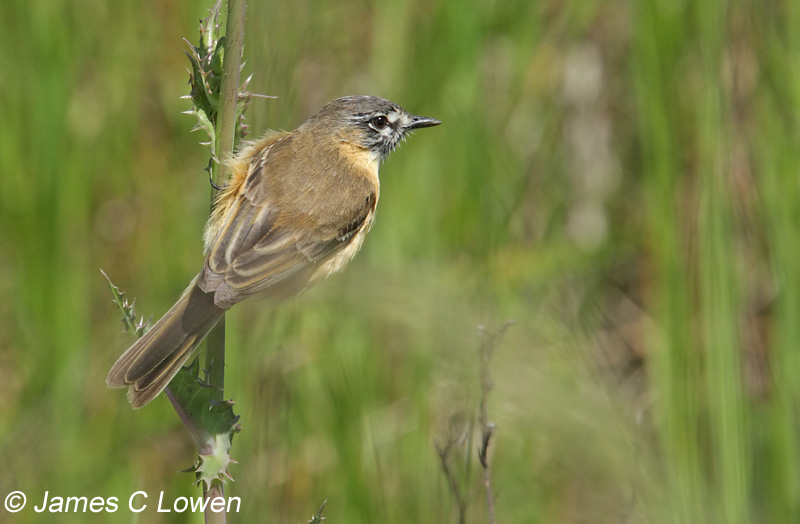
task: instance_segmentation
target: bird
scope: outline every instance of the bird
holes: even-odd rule
[[[377,96],[346,96],[329,102],[292,132],[270,132],[240,148],[230,161],[231,177],[218,193],[203,234],[206,255],[202,268],[174,305],[140,338],[116,360],[105,379],[110,388],[128,388],[128,399],[134,409],[142,408],[161,393],[231,306],[253,295],[265,296],[276,304],[297,295],[316,282],[344,268],[357,253],[374,222],[380,189],[379,166],[413,130],[440,125],[437,119],[413,115],[394,102]]]

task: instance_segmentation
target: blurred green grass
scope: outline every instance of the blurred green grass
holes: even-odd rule
[[[281,98],[253,103],[247,116],[254,136],[269,128],[293,128],[329,99],[348,94],[376,93],[445,123],[410,139],[382,168],[382,195],[377,222],[362,252],[348,269],[276,311],[245,303],[228,315],[229,361],[226,396],[236,399],[244,430],[234,441],[235,479],[227,492],[242,498],[242,513],[230,522],[302,522],[326,499],[329,522],[454,522],[456,508],[440,470],[433,442],[468,435],[453,464],[469,496],[468,522],[487,522],[473,438],[479,391],[478,325],[492,329],[511,317],[517,321],[495,352],[490,416],[498,427],[491,453],[498,522],[555,523],[592,522],[793,522],[800,518],[798,427],[800,316],[798,156],[800,79],[793,65],[800,50],[800,7],[794,2],[565,2],[344,1],[330,6],[304,0],[280,3],[250,2],[246,32],[246,73],[254,72],[253,90]],[[138,489],[172,498],[198,495],[188,475],[176,474],[195,456],[166,400],[132,413],[120,392],[104,388],[105,371],[131,340],[120,328],[100,267],[148,313],[163,313],[201,265],[200,233],[209,207],[204,152],[185,115],[186,63],[180,37],[196,40],[196,23],[209,5],[201,1],[120,3],[9,0],[0,19],[0,175],[0,468],[0,495],[19,488],[34,502],[44,495],[126,497]],[[123,507],[114,513],[50,515],[0,512],[0,522],[131,522],[135,517]],[[155,513],[153,500],[139,522],[200,522],[200,515]]]

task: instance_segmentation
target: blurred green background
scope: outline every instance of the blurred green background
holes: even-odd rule
[[[797,420],[800,395],[800,227],[800,3],[657,0],[427,1],[249,2],[244,74],[254,73],[251,90],[281,98],[253,101],[247,117],[253,137],[270,128],[292,129],[327,101],[346,94],[377,94],[445,124],[417,134],[384,165],[377,223],[352,266],[277,311],[247,302],[228,315],[227,397],[235,398],[244,430],[234,440],[231,494],[242,498],[241,512],[228,522],[304,522],[326,498],[328,523],[458,522],[458,511],[433,444],[452,444],[450,464],[466,502],[466,523],[488,522],[476,453],[476,420],[480,396],[479,325],[492,331],[509,319],[517,320],[494,350],[489,416],[497,428],[490,452],[497,518],[500,523],[771,523],[800,521],[800,443]],[[0,434],[0,496],[22,489],[30,505],[14,516],[0,508],[0,522],[202,522],[202,515],[155,512],[156,499],[200,495],[189,474],[176,473],[194,461],[193,448],[166,398],[133,413],[121,392],[104,387],[108,368],[129,343],[99,267],[136,301],[139,314],[162,314],[201,266],[201,232],[208,210],[207,155],[188,115],[184,36],[193,41],[210,1],[5,0],[0,18]],[[118,497],[115,513],[46,515],[33,512],[46,491],[59,496]],[[137,489],[150,494],[148,511],[134,516],[125,506]]]

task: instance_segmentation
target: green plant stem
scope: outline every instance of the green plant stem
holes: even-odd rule
[[[218,388],[215,398],[218,402],[223,400],[224,386],[225,350],[225,319],[224,315],[209,334],[206,339],[205,366],[207,383]]]
[[[211,500],[218,497],[224,497],[224,491],[223,484],[218,481],[214,481],[209,489],[204,488],[204,499]],[[216,524],[220,523],[224,524],[226,521],[226,514],[224,511],[220,512],[214,512],[209,509],[206,509],[205,514],[205,524]],[[206,508],[210,508],[210,501]]]
[[[237,106],[243,44],[245,5],[245,0],[228,0],[226,26],[226,39],[221,90],[221,104],[217,127],[218,138],[216,142],[218,147],[217,156],[221,161],[214,180],[217,187],[223,187],[230,175],[230,167],[228,160],[233,156],[236,134]],[[224,316],[207,337],[205,360],[208,384],[219,387],[219,399],[223,399],[225,358],[225,321]],[[224,497],[224,490],[221,481],[214,481],[208,489],[204,488],[204,498]],[[224,512],[215,513],[208,509],[205,513],[205,524],[223,523],[227,520]],[[212,191],[212,206],[215,195]]]
[[[221,163],[215,173],[214,182],[217,187],[223,187],[230,175],[230,166],[227,160],[233,155],[236,133],[236,111],[239,89],[239,82],[243,44],[245,5],[245,0],[229,0],[227,10],[225,56],[223,64],[223,77],[221,89],[221,103],[217,126],[218,138],[216,142],[218,147],[217,158],[221,159]],[[205,360],[208,384],[219,387],[219,400],[223,398],[225,355],[225,321],[224,316],[207,337]],[[212,205],[216,194],[212,193]]]
[[[234,150],[236,134],[236,115],[239,92],[241,63],[243,44],[245,13],[245,0],[229,0],[226,21],[226,38],[223,68],[223,78],[221,88],[221,104],[217,124],[218,138],[217,142],[218,148],[217,155],[221,162],[215,182],[218,186],[222,186],[230,176],[230,166],[227,161],[232,155]]]

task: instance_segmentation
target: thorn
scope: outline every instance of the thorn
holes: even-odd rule
[[[249,96],[253,97],[267,99],[276,99],[280,98],[278,96],[266,95],[254,93]]]
[[[209,182],[212,187],[217,191],[221,191],[222,187],[218,186],[214,181],[213,178],[213,174],[211,169],[211,164],[209,161],[209,165],[207,168],[209,175]]]

